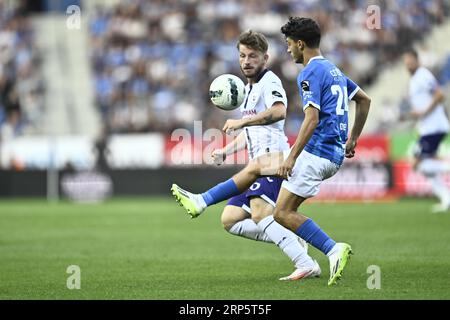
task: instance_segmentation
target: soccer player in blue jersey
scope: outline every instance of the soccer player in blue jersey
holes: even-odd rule
[[[298,207],[307,199],[316,195],[322,181],[334,175],[339,169],[345,157],[354,157],[356,144],[364,126],[370,107],[370,98],[352,81],[348,78],[332,63],[322,56],[319,48],[321,36],[320,28],[314,20],[308,18],[292,17],[281,29],[286,39],[288,50],[295,62],[305,66],[299,75],[297,81],[302,100],[305,117],[296,140],[287,158],[278,170],[278,175],[285,178],[276,205],[274,215],[277,222],[289,229],[314,246],[321,249],[328,257],[330,262],[330,274],[329,285],[335,284],[340,277],[351,253],[351,247],[345,243],[337,243],[327,235],[309,218],[297,212]],[[348,140],[348,100],[356,100],[356,109],[355,122]]]
[[[335,174],[341,166],[344,156],[350,158],[354,156],[356,144],[365,123],[370,105],[370,98],[335,66],[321,56],[319,48],[321,35],[319,26],[314,20],[306,18],[290,18],[288,23],[282,27],[282,32],[286,37],[289,52],[296,63],[306,65],[298,78],[304,107],[305,118],[295,143],[290,152],[276,152],[264,154],[253,160],[242,170],[228,180],[217,185],[201,194],[194,194],[173,185],[172,191],[176,198],[192,217],[198,217],[207,207],[237,195],[246,190],[261,176],[278,175],[288,180],[283,182],[274,213],[276,221],[302,238],[328,256],[330,264],[329,286],[335,284],[340,277],[352,251],[348,244],[335,242],[311,219],[296,212],[302,202],[318,193],[321,182]],[[347,142],[348,126],[348,99],[356,100],[356,116],[349,140]],[[243,127],[242,122],[228,120],[223,130],[235,130]],[[269,227],[271,222],[265,225],[263,220],[257,225],[263,230]]]

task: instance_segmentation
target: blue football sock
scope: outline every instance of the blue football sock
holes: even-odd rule
[[[295,233],[303,239],[325,254],[326,254],[332,249],[336,242],[327,235],[312,219],[308,219],[297,229]]]
[[[205,192],[201,194],[207,206],[213,205],[230,198],[236,195],[241,194],[232,178],[231,178],[226,181],[219,184]]]

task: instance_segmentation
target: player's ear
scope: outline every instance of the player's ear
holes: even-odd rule
[[[269,57],[269,55],[267,53],[265,54],[264,55],[264,59],[267,64]]]
[[[303,51],[305,47],[305,45],[304,41],[300,40],[298,40],[297,43],[300,50]]]

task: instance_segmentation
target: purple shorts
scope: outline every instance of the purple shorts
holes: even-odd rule
[[[421,159],[433,157],[435,156],[438,150],[440,144],[447,134],[445,133],[437,133],[439,134],[434,134],[422,136],[418,142],[414,153],[416,157]]]
[[[250,214],[250,198],[255,197],[259,197],[275,207],[275,204],[280,190],[283,179],[276,177],[264,177],[258,179],[251,185],[249,189],[239,195],[233,197],[228,200],[227,205],[231,205],[241,207]]]

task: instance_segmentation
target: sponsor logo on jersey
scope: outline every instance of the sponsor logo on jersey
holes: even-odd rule
[[[252,116],[257,114],[256,110],[254,109],[250,109],[252,110],[246,110],[242,112],[242,114],[244,117],[248,116]]]

